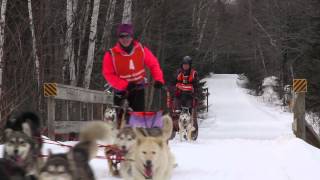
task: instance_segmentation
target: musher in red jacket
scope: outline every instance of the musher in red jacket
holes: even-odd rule
[[[198,90],[198,76],[196,71],[192,67],[192,58],[189,56],[185,56],[183,59],[181,66],[177,71],[175,78],[175,109],[179,110],[180,108],[181,110],[181,106],[185,107],[189,107],[191,109],[193,105],[193,97],[194,99],[197,94]]]
[[[163,74],[157,59],[147,47],[142,46],[142,44],[137,41],[133,39],[133,26],[130,24],[122,24],[118,26],[117,31],[118,41],[115,46],[105,53],[103,61],[103,75],[107,82],[113,87],[115,91],[114,102],[115,105],[121,105],[123,98],[127,98],[130,107],[135,111],[144,111],[144,99],[145,94],[144,90],[145,86],[146,68],[150,70],[152,76],[155,81],[154,86],[156,88],[161,88],[164,83]]]

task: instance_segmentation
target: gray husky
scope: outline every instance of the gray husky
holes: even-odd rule
[[[94,174],[89,164],[89,161],[96,156],[97,148],[96,140],[106,140],[113,141],[115,137],[116,131],[113,127],[111,123],[104,122],[100,121],[90,121],[80,132],[80,141],[66,153],[54,154],[50,152],[47,160],[40,172],[39,180],[95,180]]]
[[[26,177],[26,174],[24,170],[13,161],[8,159],[2,159],[4,158],[0,159],[0,174],[1,180],[30,180],[31,178]]]
[[[40,133],[40,120],[38,116],[34,113],[30,112],[24,112],[19,115],[15,118],[12,118],[7,121],[4,132],[4,154],[3,158],[6,160],[10,160],[25,171],[27,177],[31,179],[36,179],[41,163],[41,159],[40,155],[42,144]]]

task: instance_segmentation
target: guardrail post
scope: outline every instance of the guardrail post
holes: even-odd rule
[[[307,125],[305,121],[305,94],[307,91],[307,80],[305,79],[293,79],[294,102],[293,109],[294,116],[293,129],[296,136],[304,140],[306,140],[306,125]]]
[[[55,99],[52,97],[48,97],[47,102],[48,115],[47,122],[48,134],[49,138],[54,140],[55,139],[54,130],[55,113]]]
[[[208,88],[206,88],[206,92],[207,106],[207,113],[209,109],[209,108],[208,105],[209,107],[209,102],[208,98],[209,94]]]
[[[306,134],[305,109],[305,93],[303,92],[299,93],[295,93],[293,110],[294,114],[294,124],[295,128],[294,128],[296,136],[304,140],[306,140]]]

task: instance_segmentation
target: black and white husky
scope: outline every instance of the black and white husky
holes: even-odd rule
[[[185,107],[182,107],[182,110],[179,116],[179,129],[180,141],[184,140],[183,139],[191,141],[192,139],[191,135],[195,128],[193,125],[192,116],[190,112],[189,113],[189,108]]]
[[[15,163],[19,167],[25,171],[26,175],[29,179],[36,179],[42,161],[40,156],[42,144],[40,132],[40,120],[38,116],[34,113],[30,112],[23,112],[17,116],[9,119],[6,123],[4,130],[4,146],[3,159],[11,161]]]
[[[75,146],[71,148],[69,152],[56,154],[53,154],[49,152],[49,156],[44,166],[40,171],[39,180],[95,180],[94,174],[89,164],[89,161],[96,156],[97,150],[97,140],[107,140],[113,143],[117,132],[115,128],[110,123],[101,121],[89,121],[83,128],[80,132],[80,140]]]

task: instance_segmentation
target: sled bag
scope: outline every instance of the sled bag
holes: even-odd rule
[[[129,125],[132,127],[153,128],[158,127],[158,128],[162,128],[163,127],[162,116],[162,112],[160,111],[158,112],[129,112],[130,116],[129,121]]]

